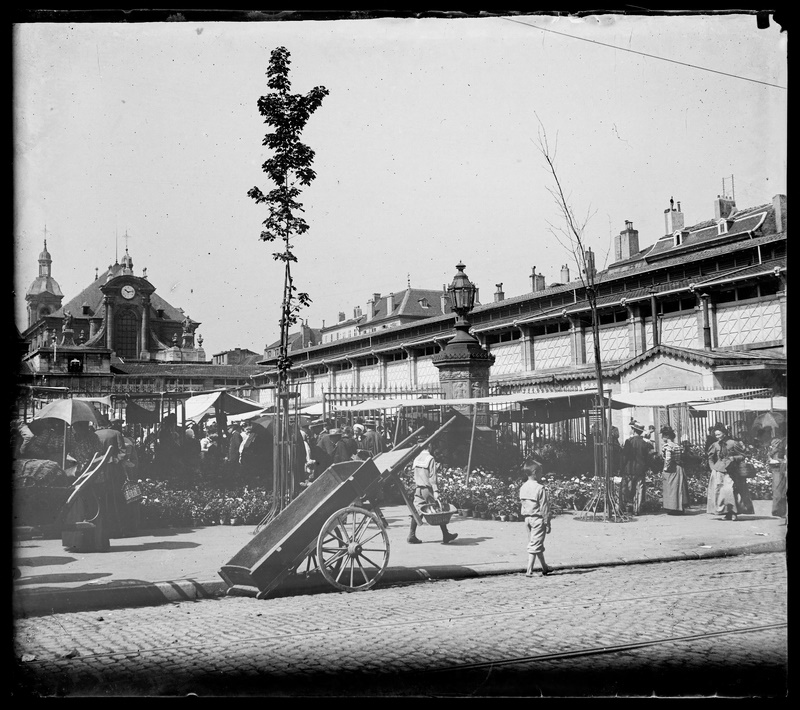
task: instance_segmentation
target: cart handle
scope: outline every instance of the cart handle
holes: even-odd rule
[[[98,454],[95,453],[92,460],[86,470],[73,484],[74,489],[66,502],[65,507],[70,505],[84,486],[93,478],[106,462],[109,457],[112,448],[110,445],[103,456],[97,461]],[[94,470],[91,466],[95,466]]]

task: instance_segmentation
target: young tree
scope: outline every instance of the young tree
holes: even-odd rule
[[[558,175],[556,165],[557,144],[551,148],[544,128],[540,121],[536,146],[543,159],[554,185],[547,188],[563,220],[563,226],[550,224],[550,232],[559,243],[572,254],[591,315],[597,401],[597,410],[601,412],[600,427],[601,446],[598,446],[595,436],[595,449],[596,463],[603,480],[603,490],[589,502],[587,508],[594,514],[602,502],[604,519],[621,520],[625,518],[613,489],[609,456],[609,425],[606,419],[599,332],[599,321],[597,309],[597,273],[594,261],[594,256],[586,242],[586,228],[592,216],[589,212],[583,220],[577,217],[564,190]],[[602,453],[598,457],[598,447]]]
[[[283,500],[293,492],[293,443],[289,430],[288,375],[291,364],[288,348],[289,329],[298,322],[298,312],[312,301],[307,292],[299,292],[294,284],[291,265],[298,260],[293,251],[292,239],[308,231],[309,226],[300,215],[304,210],[299,198],[302,187],[308,187],[317,175],[312,167],[315,152],[300,140],[300,136],[312,114],[318,109],[329,92],[324,86],[317,86],[304,95],[290,93],[291,87],[289,76],[290,52],[284,47],[277,47],[271,53],[267,75],[270,92],[258,99],[258,110],[272,130],[265,135],[262,144],[273,152],[261,167],[275,187],[265,194],[257,186],[250,189],[247,194],[258,204],[265,204],[269,211],[259,238],[266,242],[280,242],[283,250],[272,253],[273,259],[284,263],[284,279],[280,323],[280,341],[277,365],[278,375],[276,427],[273,434],[276,454],[274,460],[274,489],[279,510]]]
[[[276,186],[265,195],[258,187],[251,188],[247,194],[259,204],[266,204],[270,211],[259,238],[267,242],[282,241],[283,250],[272,254],[273,259],[284,262],[285,272],[280,324],[281,333],[278,362],[279,384],[285,387],[291,362],[288,356],[288,332],[290,327],[297,323],[299,310],[309,304],[311,300],[307,292],[298,292],[293,282],[291,263],[297,261],[290,238],[306,233],[310,227],[298,213],[304,212],[303,205],[298,200],[301,186],[309,186],[317,175],[311,167],[316,153],[312,149],[300,141],[300,135],[312,114],[316,111],[329,92],[324,86],[317,86],[305,95],[290,93],[291,85],[289,77],[290,54],[284,46],[272,50],[268,71],[268,86],[272,91],[258,100],[259,112],[274,130],[266,134],[262,144],[274,152],[263,164],[262,169]]]

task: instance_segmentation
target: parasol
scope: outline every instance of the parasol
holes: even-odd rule
[[[779,425],[785,421],[784,415],[778,412],[766,412],[756,417],[753,422],[752,428],[763,427],[769,427],[775,430]]]
[[[37,415],[32,421],[34,422],[44,419],[58,419],[70,425],[77,421],[87,421],[92,423],[97,427],[97,421],[94,407],[84,401],[78,399],[71,398],[56,400],[43,407]]]
[[[56,419],[64,422],[64,433],[62,455],[62,468],[66,468],[67,456],[66,448],[67,438],[67,426],[79,421],[87,421],[97,426],[98,424],[94,408],[85,401],[71,398],[56,400],[42,408],[37,416],[30,422],[29,427],[36,434],[42,432],[38,431],[38,422],[49,419]]]

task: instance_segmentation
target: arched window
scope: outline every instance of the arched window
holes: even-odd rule
[[[119,357],[126,359],[135,359],[138,357],[137,346],[138,341],[139,321],[136,313],[131,308],[126,308],[115,313],[114,332],[114,349]]]

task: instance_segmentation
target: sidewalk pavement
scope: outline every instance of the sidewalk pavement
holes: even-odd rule
[[[226,594],[227,586],[217,572],[252,538],[254,527],[223,525],[153,530],[136,537],[111,540],[111,550],[101,553],[76,553],[65,551],[60,540],[14,540],[13,604],[15,616],[21,616],[153,605],[171,602],[218,597]],[[677,517],[663,513],[643,515],[624,523],[579,520],[575,513],[566,513],[552,519],[552,533],[546,537],[546,560],[555,571],[573,568],[694,559],[785,550],[786,526],[783,519],[771,517],[771,501],[754,501],[755,515],[741,515],[738,521],[724,521],[696,507]],[[452,543],[442,546],[440,528],[424,525],[417,531],[424,544],[412,546],[406,542],[409,518],[406,506],[383,507],[390,544],[389,566],[377,586],[445,578],[465,578],[523,572],[527,563],[525,525],[521,522],[504,522],[453,516],[448,529],[460,536]],[[276,596],[334,591],[317,571],[309,575],[292,575],[270,594]]]

